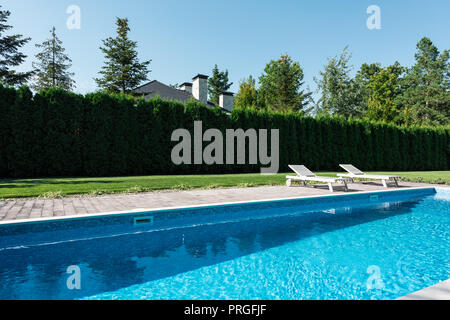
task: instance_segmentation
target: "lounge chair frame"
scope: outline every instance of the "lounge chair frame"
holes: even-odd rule
[[[324,182],[328,185],[330,192],[334,192],[333,183],[343,183],[345,191],[348,191],[347,179],[340,177],[341,178],[327,177],[319,177],[313,173],[303,165],[289,165],[289,167],[298,175],[294,176],[290,175],[286,176],[287,182],[286,180],[286,184],[289,188],[292,184],[292,181],[301,181],[306,188],[307,184],[307,181]]]
[[[349,173],[343,174],[337,174],[337,176],[341,177],[350,178],[353,183],[355,178],[359,178],[373,180],[381,180],[382,183],[384,188],[388,188],[387,182],[392,181],[394,182],[395,187],[399,187],[398,183],[398,179],[402,177],[398,176],[378,175],[366,174],[350,164],[340,164],[339,166]]]

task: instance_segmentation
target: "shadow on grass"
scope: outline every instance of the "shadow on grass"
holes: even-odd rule
[[[112,181],[104,180],[90,180],[76,181],[72,180],[64,181],[58,181],[46,179],[46,180],[41,179],[35,180],[23,180],[12,179],[8,180],[0,180],[0,188],[3,187],[14,188],[32,187],[36,185],[44,185],[48,184],[55,185],[70,185],[93,184],[118,184],[128,182],[125,180],[116,180]],[[18,185],[23,184],[24,185]]]
[[[29,188],[34,186],[32,185],[27,185],[23,184],[23,185],[8,184],[2,185],[4,184],[0,184],[0,188]]]

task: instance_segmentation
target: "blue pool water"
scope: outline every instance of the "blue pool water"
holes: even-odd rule
[[[219,206],[50,222],[6,225],[0,226],[0,299],[393,299],[427,287],[450,278],[450,190],[429,188],[377,193]],[[81,290],[68,290],[67,283],[69,266],[79,266]],[[136,218],[143,218],[143,223],[134,224]]]

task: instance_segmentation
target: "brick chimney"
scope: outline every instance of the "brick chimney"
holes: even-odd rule
[[[207,103],[207,84],[208,76],[200,74],[199,74],[193,78],[192,94],[194,98],[198,100],[206,105]]]
[[[185,91],[192,94],[192,85],[193,87],[192,83],[186,82],[182,84],[181,84],[179,88],[180,90]]]
[[[219,99],[219,106],[224,109],[230,112],[233,110],[234,106],[234,94],[230,92],[224,92],[220,94]]]

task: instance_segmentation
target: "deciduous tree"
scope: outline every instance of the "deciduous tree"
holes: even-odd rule
[[[350,75],[352,67],[349,63],[351,56],[348,52],[346,46],[340,56],[337,56],[330,59],[324,70],[319,72],[319,78],[315,78],[317,85],[317,89],[321,96],[318,101],[316,107],[317,114],[343,115],[347,118],[351,116],[360,116],[363,109],[361,85],[353,79]]]
[[[250,107],[257,107],[258,99],[256,85],[256,80],[250,75],[247,79],[243,79],[240,83],[239,90],[235,97],[235,106],[243,108]]]

